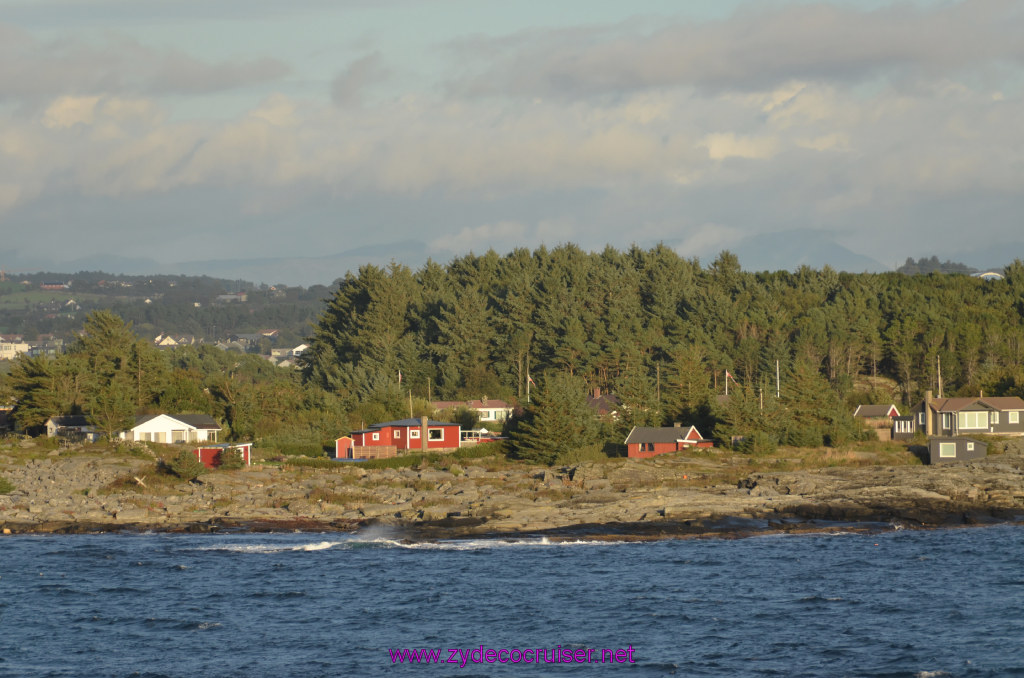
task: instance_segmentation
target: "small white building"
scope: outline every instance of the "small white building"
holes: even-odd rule
[[[222,427],[209,415],[197,414],[178,414],[174,415],[161,414],[138,417],[134,427],[119,434],[120,439],[131,441],[166,443],[217,442],[217,436]]]

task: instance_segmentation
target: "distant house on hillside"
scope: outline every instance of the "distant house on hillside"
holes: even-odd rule
[[[693,425],[685,429],[679,423],[671,427],[634,427],[624,441],[627,448],[627,456],[633,458],[647,458],[692,447],[701,447],[706,448],[713,447],[713,441],[704,439]]]
[[[619,416],[619,412],[622,406],[619,397],[613,394],[602,394],[600,387],[595,387],[592,392],[587,398],[587,405],[594,411],[598,418],[616,420]]]
[[[481,422],[501,422],[507,420],[513,411],[513,407],[505,401],[484,397],[476,400],[452,401],[435,401],[430,403],[435,411],[454,410],[463,407],[473,410],[477,413]]]

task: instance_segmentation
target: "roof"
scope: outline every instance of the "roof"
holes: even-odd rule
[[[894,404],[872,404],[868,405],[859,405],[853,416],[863,418],[885,417],[890,416],[890,413],[895,410],[895,416],[899,416],[899,412]]]
[[[701,436],[694,426],[683,427],[681,426],[674,426],[672,427],[634,427],[630,432],[626,439],[624,444],[649,443],[672,443],[686,439],[690,431],[696,432],[698,437],[703,440],[703,436]]]
[[[196,429],[215,430],[220,430],[222,427],[213,418],[208,415],[202,414],[167,414],[163,415],[159,414],[139,416],[135,421],[135,428],[161,416],[166,416]]]
[[[613,394],[602,394],[604,395],[590,396],[587,397],[587,404],[592,408],[602,415],[617,411],[621,405],[619,398]]]
[[[386,427],[419,427],[422,423],[420,419],[414,418],[371,424],[367,430],[380,429]],[[460,424],[451,422],[444,422],[428,420],[427,425],[435,427],[444,426],[460,426]]]
[[[87,417],[83,415],[65,415],[61,416],[54,416],[49,419],[56,427],[77,427],[88,426],[89,424]]]
[[[1011,410],[1024,410],[1024,400],[1018,397],[1013,396],[1009,397],[989,397],[973,398],[969,397],[949,398],[936,398],[931,401],[931,408],[938,412],[956,412],[967,409],[976,403],[988,408],[1000,411]]]
[[[505,401],[497,399],[486,399],[486,401],[479,399],[474,400],[454,401],[435,401],[430,404],[437,410],[452,409],[464,406],[473,409],[511,409],[512,406]]]

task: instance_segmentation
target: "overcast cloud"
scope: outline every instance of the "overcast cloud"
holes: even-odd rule
[[[438,253],[574,242],[592,248],[664,241],[688,256],[707,257],[762,232],[814,229],[889,266],[908,256],[951,255],[1019,239],[1024,163],[1023,12],[1021,2],[979,0],[957,3],[880,4],[867,12],[845,2],[742,4],[726,19],[665,15],[665,5],[640,3],[611,22],[565,25],[526,2],[521,11],[537,12],[534,27],[508,32],[485,11],[492,4],[442,2],[418,38],[405,40],[394,22],[414,5],[304,5],[302,11],[277,25],[182,15],[200,31],[223,31],[223,42],[207,51],[160,25],[157,33],[117,26],[95,30],[64,25],[0,24],[0,220],[7,259],[63,261],[101,252],[136,258],[159,252],[169,260],[323,254],[400,240],[417,239]],[[40,227],[69,237],[40,239]],[[115,11],[119,3],[98,3],[104,11]]]

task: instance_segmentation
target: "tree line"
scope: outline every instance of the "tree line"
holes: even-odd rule
[[[829,269],[768,272],[743,272],[735,256],[725,251],[707,266],[663,246],[588,253],[573,245],[458,257],[445,266],[432,261],[415,271],[399,264],[363,267],[339,279],[309,337],[300,372],[277,368],[262,359],[203,346],[157,351],[118,316],[105,311],[92,313],[69,352],[55,358],[18,358],[4,384],[16,402],[15,421],[22,427],[36,426],[53,414],[85,413],[104,431],[120,430],[133,415],[155,411],[209,413],[227,425],[231,438],[321,443],[369,423],[430,413],[428,401],[501,398],[522,406],[512,428],[515,455],[545,461],[563,459],[582,447],[620,441],[634,425],[696,424],[703,434],[756,451],[780,444],[805,445],[838,444],[862,435],[849,414],[858,402],[897,400],[912,405],[930,388],[943,395],[1024,395],[1024,263],[1007,266],[1004,280],[985,281],[961,275],[846,274]],[[601,422],[585,404],[595,389],[617,396],[618,418]]]

